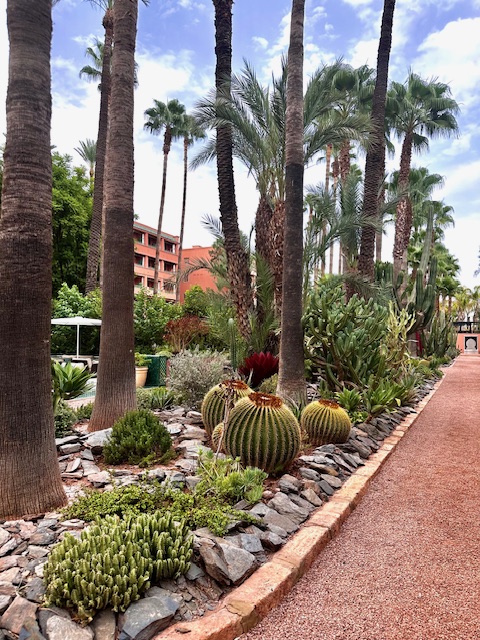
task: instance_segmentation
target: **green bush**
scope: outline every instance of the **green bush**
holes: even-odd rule
[[[142,288],[135,296],[134,305],[134,317],[135,347],[137,351],[147,353],[154,353],[164,342],[165,327],[170,320],[178,318],[182,316],[183,312],[179,304],[170,304],[164,297],[150,295],[147,289]]]
[[[264,393],[275,395],[278,382],[278,374],[274,374],[268,378],[264,379],[261,383],[258,389],[259,392]]]
[[[98,519],[96,524],[82,531],[80,540],[67,533],[64,539],[53,548],[44,567],[44,580],[46,588],[45,606],[55,605],[75,611],[76,617],[84,623],[89,622],[96,612],[110,606],[115,612],[123,611],[153,584],[162,579],[175,578],[189,570],[193,539],[183,521],[174,520],[171,514],[157,514],[129,517],[122,520],[115,516],[106,516],[104,520]]]
[[[171,437],[166,428],[151,411],[146,410],[130,411],[114,424],[110,438],[103,450],[105,461],[109,464],[117,464],[126,463],[146,466],[165,459],[166,454],[170,454],[171,444]]]
[[[168,379],[169,388],[181,395],[183,402],[193,408],[198,408],[208,390],[222,381],[225,377],[224,369],[226,362],[226,357],[222,353],[196,350],[184,350],[170,359],[170,369]]]
[[[66,402],[59,400],[55,409],[54,417],[55,433],[55,438],[61,438],[69,434],[74,423],[78,421],[77,411],[68,406]]]
[[[177,394],[165,387],[157,387],[148,389],[142,388],[137,388],[137,409],[160,410],[167,409],[175,405],[177,401]]]
[[[95,403],[91,402],[84,405],[78,406],[75,410],[76,415],[78,420],[85,420],[83,419],[89,420],[93,411],[94,404]]]

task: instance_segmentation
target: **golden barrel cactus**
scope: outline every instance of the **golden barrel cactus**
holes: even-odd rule
[[[208,391],[203,400],[201,407],[201,413],[204,427],[210,437],[214,429],[218,424],[224,420],[225,414],[225,404],[227,399],[231,398],[233,405],[240,399],[252,393],[252,389],[243,381],[236,379],[228,379],[215,386]]]
[[[346,442],[349,436],[352,425],[347,412],[335,402],[327,399],[321,399],[312,402],[307,405],[301,414],[300,423],[302,429],[306,434],[310,443],[315,446],[319,446],[331,443],[338,444]]]

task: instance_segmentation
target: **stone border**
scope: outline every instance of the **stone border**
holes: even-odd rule
[[[152,640],[177,640],[183,636],[191,640],[234,640],[254,627],[288,594],[294,585],[308,570],[329,541],[338,534],[343,523],[359,503],[385,462],[395,449],[398,443],[418,418],[445,378],[446,374],[437,382],[431,392],[415,406],[416,413],[408,415],[383,442],[378,451],[374,453],[352,474],[326,503],[313,512],[303,525],[273,557],[244,582],[225,597],[214,611],[190,622],[178,622],[155,636]]]

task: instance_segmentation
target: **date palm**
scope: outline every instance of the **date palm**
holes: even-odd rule
[[[166,189],[168,156],[171,149],[172,140],[173,141],[183,137],[185,133],[185,107],[176,99],[172,99],[165,103],[154,99],[154,106],[145,111],[146,121],[143,127],[152,133],[159,135],[164,131],[163,142],[163,169],[161,195],[158,224],[154,272],[154,282],[153,291],[155,295],[158,294],[159,286],[159,270],[161,239]]]
[[[448,137],[457,134],[458,125],[455,117],[459,110],[457,102],[452,98],[449,86],[434,79],[425,80],[410,70],[407,80],[404,84],[393,82],[391,86],[391,98],[395,116],[394,131],[402,143],[399,176],[399,189],[405,193],[397,206],[393,255],[395,281],[402,270],[406,275],[407,267],[407,251],[411,233],[413,212],[408,189],[412,155],[413,151],[426,151],[429,145],[429,138]]]
[[[93,189],[94,181],[94,177],[96,158],[96,142],[93,140],[88,138],[84,141],[80,141],[79,144],[80,146],[75,148],[75,149],[82,159],[88,166],[89,168],[90,188]]]
[[[56,455],[52,401],[50,348],[52,277],[52,162],[50,142],[51,112],[51,82],[50,61],[52,26],[52,0],[7,0],[7,20],[9,40],[9,77],[6,107],[7,124],[2,199],[0,217],[0,338],[2,358],[0,373],[0,518],[4,520],[54,510],[66,503]]]

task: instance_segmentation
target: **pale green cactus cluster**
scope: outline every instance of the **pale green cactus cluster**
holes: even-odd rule
[[[184,522],[174,522],[170,513],[165,514],[158,513],[131,516],[121,519],[117,516],[107,516],[83,531],[80,540],[69,534],[52,549],[44,569],[44,580],[46,587],[45,604],[58,606],[73,610],[81,621],[89,622],[96,612],[109,606],[115,611],[123,611],[153,584],[164,578],[174,578],[188,571],[192,552],[193,539]]]

